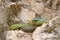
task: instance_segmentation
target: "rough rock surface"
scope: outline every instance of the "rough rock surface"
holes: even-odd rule
[[[12,0],[0,0],[0,32],[1,34],[0,34],[0,40],[3,40],[4,38],[2,37],[3,34],[7,30],[7,27],[8,25],[7,25],[7,20],[9,23],[8,24],[20,23],[20,20],[21,20],[26,23],[26,22],[29,22],[33,18],[36,17],[36,13],[38,17],[41,17],[41,18],[46,18],[46,19],[49,19],[49,20],[58,15],[60,15],[60,0],[15,0],[15,2],[12,2]],[[16,5],[16,2],[17,4],[21,4],[21,11],[20,10],[18,10],[20,6],[19,7],[17,7],[17,10],[15,5],[15,9],[14,8],[12,8],[13,11],[15,10],[15,11],[18,10],[19,12],[17,12],[16,17],[15,14],[11,15],[12,13],[15,13],[11,11],[9,11],[10,9],[6,9],[6,7],[10,7],[13,4]],[[50,26],[50,23],[49,26]],[[8,13],[10,13],[8,14]],[[20,15],[22,15],[20,16]],[[13,10],[14,9],[14,10]],[[15,10],[16,9],[16,10]],[[8,18],[7,18],[8,17]]]
[[[45,8],[43,13],[41,14],[41,18],[45,18],[50,20],[51,19],[55,17],[57,15],[53,12],[51,11],[53,10],[46,8]]]
[[[36,40],[60,40],[60,23],[59,19],[60,21],[60,16],[58,16],[54,18],[49,21],[49,23],[45,23],[47,24],[44,23],[40,28],[39,26],[33,33],[33,39]]]
[[[27,0],[24,1],[22,0],[22,2],[21,2],[22,4],[21,5],[24,5],[22,7],[23,7],[29,10],[31,10],[32,12],[35,12],[35,16],[37,14],[38,17],[46,18],[46,19],[52,19],[53,17],[55,17],[55,11],[54,10],[52,10],[52,8],[51,9],[49,9],[50,6],[49,6],[49,3],[51,4],[50,1],[52,1],[52,0],[49,1],[49,0],[45,2],[45,1],[42,0],[32,0],[30,1],[30,0],[27,1]],[[49,7],[46,7],[46,6],[49,6]],[[27,3],[25,4],[25,3]],[[31,5],[29,6],[29,5]],[[24,2],[24,3],[23,2]],[[49,2],[49,3],[48,2]],[[52,12],[51,12],[52,11]]]
[[[12,20],[12,21],[15,21],[15,20],[12,20],[11,20],[16,18],[19,19],[19,21],[22,20],[23,22],[27,22],[30,21],[30,19],[34,18],[36,16],[36,14],[38,14],[37,16],[42,17],[42,18],[51,19],[51,18],[55,17],[55,13],[53,12],[53,10],[48,8],[48,7],[45,7],[48,6],[48,3],[47,3],[48,1],[45,2],[45,1],[42,0],[18,0],[17,2],[11,2],[11,0],[2,0],[3,2],[1,4],[3,4],[5,7],[10,7],[12,5],[13,6],[17,4],[19,5],[20,4],[21,6],[18,7],[12,8],[12,11],[8,12],[10,17],[9,18],[10,20],[9,21],[11,21]],[[21,12],[19,12],[18,8],[19,9],[19,7],[21,7]],[[16,14],[18,17],[15,17],[13,18],[14,15]],[[15,13],[15,14],[12,14],[12,13]],[[10,18],[12,16],[12,18]],[[26,20],[25,18],[27,18]],[[10,9],[7,9],[10,10]],[[15,10],[18,10],[18,11]],[[50,1],[49,2],[50,3]],[[4,2],[6,2],[4,3]],[[16,13],[16,12],[18,12]],[[25,16],[25,15],[27,15]],[[20,19],[20,18],[22,18]],[[11,23],[13,23],[11,22]],[[45,4],[46,4],[46,5]],[[13,11],[13,12],[12,11]],[[15,11],[15,12],[14,11]],[[52,11],[52,12],[51,12]],[[11,12],[11,13],[10,12]],[[12,14],[12,15],[11,15]],[[20,15],[21,14],[21,15]],[[46,15],[45,14],[46,14]],[[27,16],[27,17],[26,16]]]
[[[34,17],[35,19],[35,13],[33,11],[23,8],[21,8],[21,13],[18,14],[18,18],[23,22],[25,23],[29,23]]]
[[[4,8],[4,5],[0,4],[0,40],[4,40],[3,32],[4,33],[7,29],[8,31],[7,19],[8,14],[6,12],[6,8]]]
[[[44,5],[42,2],[37,2],[37,0],[32,0],[31,3],[31,8],[34,12],[38,14],[42,14],[44,11],[45,6]],[[35,3],[35,4],[34,5],[34,3]]]
[[[20,30],[18,31],[14,31],[13,30],[5,32],[6,38],[6,40],[32,40],[32,38],[31,33],[26,33]]]
[[[6,37],[6,40],[22,40],[20,39],[25,40],[33,40],[31,39],[36,40],[60,40],[60,23],[59,19],[60,21],[60,16],[58,16],[54,18],[49,21],[49,23],[44,23],[41,27],[37,27],[37,29],[33,32],[33,36],[32,38],[32,34],[29,34],[24,32],[20,30],[21,31],[15,31],[11,30],[13,31],[8,31],[5,33]]]

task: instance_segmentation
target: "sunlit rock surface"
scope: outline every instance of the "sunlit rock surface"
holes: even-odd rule
[[[60,21],[60,16],[58,16],[50,20],[48,24],[44,24],[40,27],[37,28],[33,33],[33,39],[36,40],[60,40],[60,23],[59,19]]]
[[[25,23],[29,23],[34,17],[35,19],[35,13],[32,11],[24,8],[20,8],[23,9],[20,11],[22,12],[18,14],[18,18],[23,22]]]
[[[28,23],[32,18],[35,18],[37,13],[38,14],[38,17],[41,17],[41,18],[46,18],[46,19],[49,19],[49,20],[56,16],[60,15],[60,0],[14,0],[14,2],[12,0],[0,0],[0,40],[3,40],[4,38],[2,36],[4,32],[7,30],[9,25],[6,24],[15,24],[15,23],[20,23],[21,20],[22,22]],[[21,4],[21,6],[18,7],[15,6],[15,8],[11,8],[11,11],[9,11],[10,9],[9,7],[14,4],[15,5],[17,3],[17,4]],[[9,15],[15,12],[16,10],[18,10],[17,12],[16,12],[17,14],[16,14],[16,17],[15,14],[12,15]],[[55,23],[59,25],[58,28],[55,29],[59,32],[60,31],[58,31],[59,29],[58,28],[59,28],[59,26],[60,26],[59,23]],[[54,26],[53,24],[51,24],[51,22],[49,23],[49,26],[53,25]],[[19,10],[19,7],[21,7],[21,11]],[[51,35],[48,33],[46,35]],[[51,33],[51,34],[56,36],[56,35]],[[49,29],[53,29],[54,27]],[[14,12],[12,12],[12,9]],[[45,35],[45,33],[43,35]],[[53,40],[52,38],[51,40]],[[7,22],[7,21],[9,21]],[[8,22],[10,22],[8,23]],[[7,7],[8,7],[8,8]],[[17,9],[16,9],[17,8]],[[16,9],[16,10],[15,9]],[[15,10],[15,11],[14,11]],[[57,35],[58,36],[58,35]],[[57,37],[58,38],[58,37]]]
[[[32,40],[32,35],[30,33],[26,33],[20,30],[19,31],[15,31],[11,30],[12,31],[8,31],[4,34],[6,35],[6,40]]]

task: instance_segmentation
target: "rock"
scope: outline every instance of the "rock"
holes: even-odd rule
[[[34,12],[24,8],[21,8],[21,13],[18,14],[18,16],[19,20],[20,20],[25,23],[29,23],[31,20],[31,19],[35,18],[35,13]]]
[[[8,14],[10,13],[11,14],[12,13],[11,9],[10,11],[8,7],[11,5],[5,0],[1,0],[0,11],[0,40],[5,40],[4,37],[4,35],[3,35],[5,31],[9,30],[8,26],[9,26],[7,22],[8,21],[8,17],[13,16]],[[13,10],[15,10],[14,8]],[[5,4],[5,2],[6,2],[6,3]],[[7,5],[8,5],[8,6],[7,7]],[[16,7],[16,6],[15,5],[15,7]],[[17,8],[17,10],[18,10],[18,9]]]
[[[17,3],[10,5],[10,7],[12,14],[18,15],[16,14],[21,11],[21,5]]]
[[[20,0],[20,2],[23,8],[31,9],[31,4],[32,0]]]
[[[0,40],[4,40],[3,32],[4,33],[7,29],[8,31],[7,19],[8,14],[6,12],[7,9],[2,6],[0,8],[1,8],[0,11]]]
[[[54,27],[55,25],[55,29],[54,30],[58,32],[60,35],[60,15],[54,18],[50,21],[49,25],[52,24],[53,24]]]
[[[42,33],[33,40],[60,40],[58,35],[46,33]]]
[[[57,10],[59,6],[58,6],[60,2],[60,0],[53,0],[52,7],[52,9]]]
[[[41,17],[41,18],[46,18],[46,19],[49,19],[49,20],[52,19],[53,17],[55,17],[55,12],[53,12],[54,10],[56,11],[56,9],[60,9],[60,8],[57,7],[60,7],[59,4],[60,3],[60,0],[19,0],[19,3],[18,2],[17,0],[14,1],[17,1],[17,2],[11,2],[12,0],[0,0],[0,40],[4,40],[4,37],[3,37],[4,35],[3,34],[5,31],[8,30],[8,25],[7,25],[7,22],[9,20],[12,25],[13,23],[20,23],[20,20],[22,20],[22,22],[27,23],[30,22],[31,19],[35,18],[36,14],[38,14],[40,18]],[[52,39],[46,39],[46,40],[55,40],[54,38],[56,37],[57,39],[56,40],[60,40],[60,39],[58,39],[59,36],[58,36],[60,34],[60,27],[59,27],[60,25],[59,25],[60,23],[59,22],[60,17],[57,17],[56,19],[53,20],[54,20],[49,22],[49,24],[48,24],[49,26],[47,26],[47,24],[44,24],[45,26],[40,28],[39,31],[36,31],[36,34],[37,34],[37,32],[39,33],[39,31],[40,31],[41,34],[40,34],[40,36],[38,35],[40,40],[40,37],[42,35],[42,36],[45,36],[45,34],[46,34],[46,37],[50,38],[49,35],[52,34],[52,36],[53,36]],[[23,9],[21,11],[19,9],[20,6],[18,5],[18,7],[15,6],[15,3],[19,4],[19,3],[21,3],[21,8]],[[11,8],[10,12],[9,12],[9,9],[4,7],[7,7],[7,6],[10,7],[10,5],[12,5],[13,6],[14,5],[14,7],[13,8]],[[17,15],[17,17],[14,14],[13,15],[10,15],[12,13],[11,10],[13,11],[14,10],[14,12],[13,13],[18,13],[16,14]],[[53,30],[58,32],[58,35],[57,35],[57,33],[54,32],[55,34],[53,34],[49,32],[52,32]],[[58,15],[60,14],[60,10],[57,10],[56,14]],[[15,36],[15,34],[11,34],[14,35],[13,37]],[[53,9],[53,10],[50,10],[50,9]],[[8,16],[8,13],[10,13]],[[9,16],[11,17],[9,18]],[[41,32],[40,30],[42,30]],[[46,31],[47,33],[45,33]],[[59,14],[58,11],[59,11]],[[16,38],[16,39],[19,40]],[[12,5],[12,4],[14,4]],[[46,5],[47,4],[47,6]],[[45,28],[45,27],[47,27]],[[57,37],[56,36],[57,35]],[[43,40],[41,39],[41,40]],[[49,7],[48,7],[49,6]],[[5,8],[5,9],[4,8]],[[15,9],[14,8],[15,8]],[[16,8],[17,8],[17,9]],[[16,9],[16,10],[15,10]],[[17,10],[18,10],[18,11]],[[11,19],[10,18],[11,18]],[[57,20],[56,20],[57,19]],[[57,21],[58,20],[58,21]],[[18,21],[18,22],[17,22]],[[47,28],[47,29],[46,29]],[[36,29],[37,30],[37,29]],[[42,33],[41,33],[42,32]],[[44,32],[44,33],[43,32]],[[34,34],[34,33],[33,33]],[[55,34],[56,34],[56,35]],[[55,36],[55,37],[54,36]],[[34,37],[33,38],[34,38]],[[54,38],[53,38],[54,37]],[[12,40],[13,40],[13,39]],[[14,39],[15,40],[15,39]],[[44,40],[45,40],[45,39]]]
[[[17,15],[20,11],[21,13],[21,5],[18,3],[12,3],[8,5],[8,3],[6,7],[7,7],[8,19],[7,18],[8,22],[7,20],[8,25],[10,25],[20,23],[20,21],[17,17]]]
[[[21,0],[21,2],[23,5],[27,5],[27,6],[31,4],[28,4],[32,1],[30,0]]]
[[[45,8],[43,3],[41,2],[37,2],[37,0],[33,0],[32,2],[31,0],[31,7],[34,12],[41,15],[44,11],[44,7]]]
[[[49,23],[44,24],[40,27],[36,27],[38,28],[33,32],[33,39],[36,40],[60,40],[60,20],[59,22],[60,18],[60,15],[50,20]]]
[[[43,14],[41,14],[41,18],[45,18],[50,20],[51,19],[56,16],[55,15],[55,14],[51,9],[45,8],[45,10]],[[51,11],[52,11],[52,12],[51,13]]]
[[[12,30],[10,31],[5,32],[6,38],[6,40],[32,40],[32,37],[30,33],[26,33],[20,30],[18,31],[15,30],[15,31]]]
[[[48,7],[45,7],[45,6],[47,3],[44,3],[43,0],[34,0],[31,2],[31,9],[37,14],[38,17],[49,19],[49,20],[52,19],[53,17],[55,17],[55,12],[52,9],[49,9]],[[46,0],[45,0],[46,1]],[[49,0],[48,1],[49,1]],[[50,0],[51,1],[51,0]],[[52,11],[52,12],[51,12]]]

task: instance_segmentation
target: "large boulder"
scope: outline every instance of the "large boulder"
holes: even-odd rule
[[[10,31],[5,32],[6,37],[5,35],[6,39],[7,40],[32,40],[32,38],[31,33],[26,33],[20,30],[18,31],[15,30],[15,31],[12,30]]]
[[[47,24],[44,23],[40,28],[39,26],[33,33],[33,39],[36,40],[60,40],[60,23],[59,19],[60,21],[60,16],[58,16],[54,18],[49,21],[49,23],[45,23]]]

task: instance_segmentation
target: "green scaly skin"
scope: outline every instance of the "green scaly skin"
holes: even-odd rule
[[[40,26],[44,23],[47,23],[48,22],[47,19],[38,18],[34,18],[33,20],[32,18],[32,23],[31,24],[35,26]]]
[[[20,29],[18,28],[29,26],[29,24],[14,24],[10,26],[10,30],[11,30]]]

